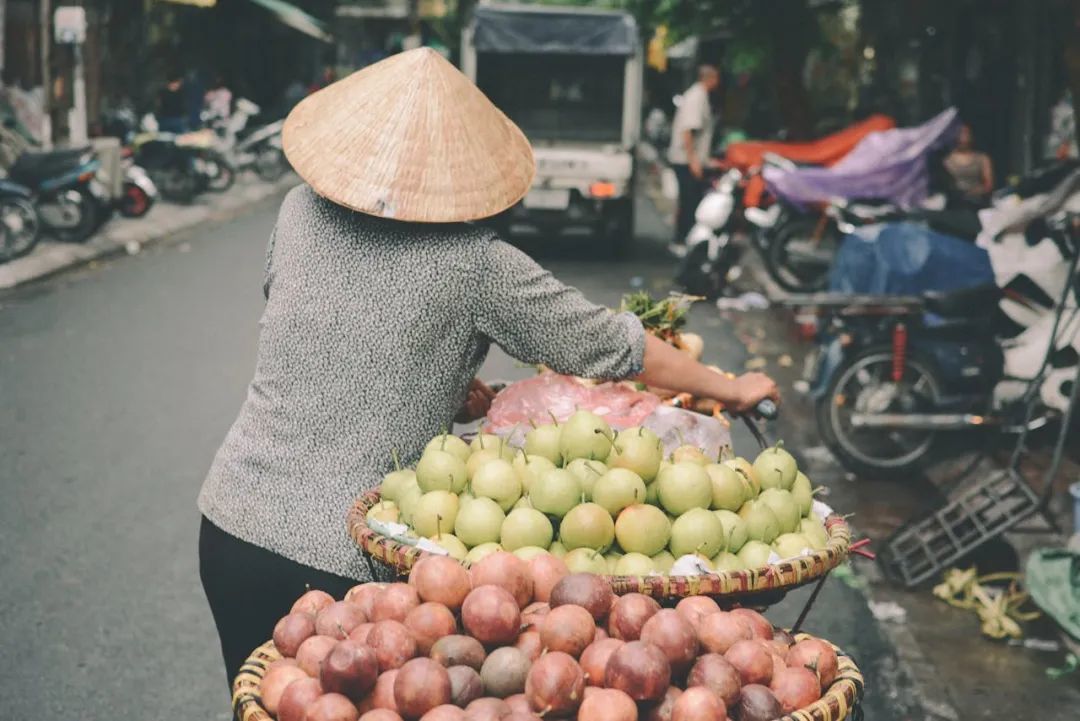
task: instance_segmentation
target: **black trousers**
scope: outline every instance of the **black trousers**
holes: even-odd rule
[[[672,168],[676,175],[678,186],[678,196],[676,220],[673,242],[677,244],[683,244],[695,221],[694,218],[696,209],[704,194],[705,187],[704,183],[692,174],[688,165],[673,165]]]
[[[271,638],[274,626],[281,617],[287,614],[297,598],[309,589],[323,590],[340,600],[357,581],[321,571],[292,561],[274,553],[243,541],[225,532],[203,517],[200,530],[199,547],[200,576],[220,640],[227,678],[230,687],[241,666],[253,650]]]

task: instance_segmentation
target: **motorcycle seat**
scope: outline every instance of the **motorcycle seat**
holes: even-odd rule
[[[990,284],[950,291],[929,291],[923,294],[923,300],[927,311],[943,318],[956,319],[972,319],[990,315],[990,312],[1000,299],[1002,294],[1001,289],[994,285]]]
[[[9,170],[9,176],[17,182],[31,186],[37,186],[43,182],[70,172],[82,164],[87,153],[92,152],[92,148],[86,147],[39,152],[25,152],[19,156]]]

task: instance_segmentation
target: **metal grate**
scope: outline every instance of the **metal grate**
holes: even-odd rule
[[[904,525],[887,539],[878,557],[882,570],[889,579],[908,587],[916,586],[936,576],[981,545],[1010,529],[1040,510],[1040,498],[1014,468],[1006,468],[965,490],[938,510]]]

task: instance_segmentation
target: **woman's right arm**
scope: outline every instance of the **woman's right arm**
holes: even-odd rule
[[[477,329],[516,359],[529,363],[547,365],[558,373],[607,380],[634,378],[650,385],[718,400],[735,412],[751,411],[764,398],[779,400],[777,386],[766,376],[752,372],[732,380],[705,367],[683,352],[645,332],[637,316],[627,313],[616,313],[588,301],[578,290],[564,285],[517,248],[496,241],[484,255],[480,277],[481,296],[473,311]]]
[[[635,379],[648,385],[688,393],[697,397],[715,399],[735,413],[751,412],[762,400],[769,399],[779,403],[779,390],[772,379],[762,373],[748,373],[733,379],[715,372],[696,361],[686,353],[650,334],[646,336],[644,369]]]

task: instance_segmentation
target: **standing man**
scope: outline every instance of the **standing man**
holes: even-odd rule
[[[158,102],[158,124],[161,131],[169,133],[183,133],[188,130],[185,103],[183,74],[175,73],[168,81],[159,93]]]
[[[716,67],[703,64],[698,71],[698,80],[682,96],[674,115],[668,159],[676,175],[678,183],[678,204],[674,239],[669,247],[674,255],[681,256],[686,253],[685,239],[694,222],[694,213],[703,193],[704,169],[708,164],[710,157],[714,124],[710,95],[718,89],[721,75]]]

